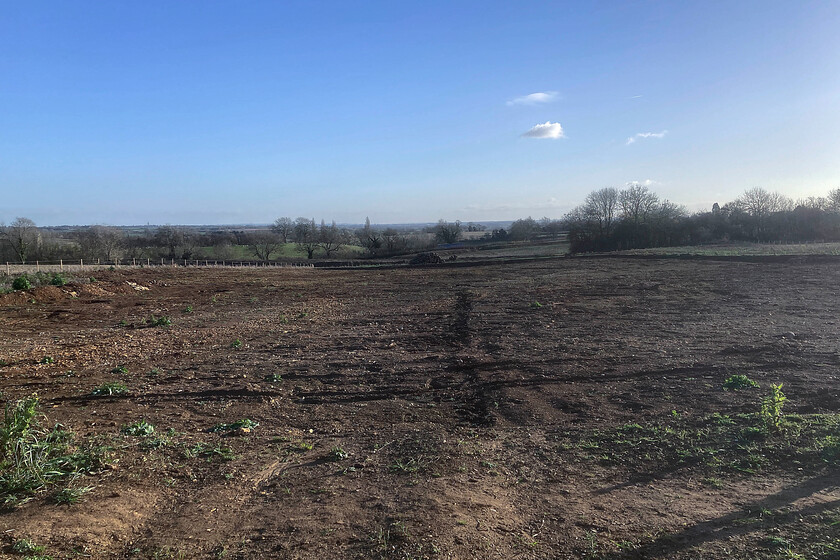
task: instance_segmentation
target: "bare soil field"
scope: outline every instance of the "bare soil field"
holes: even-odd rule
[[[97,283],[48,287],[0,296],[0,390],[7,405],[37,393],[42,426],[60,425],[74,433],[73,445],[98,457],[80,475],[57,479],[31,496],[13,495],[0,515],[0,555],[11,558],[376,558],[399,559],[840,558],[840,296],[840,262],[750,262],[677,259],[566,259],[505,264],[378,270],[257,269],[162,269],[97,272]],[[774,383],[783,383],[784,411],[761,405]],[[746,375],[761,386],[724,390],[724,383],[734,375]]]

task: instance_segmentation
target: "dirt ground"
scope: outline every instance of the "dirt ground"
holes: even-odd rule
[[[41,288],[0,298],[0,390],[6,403],[37,392],[48,425],[58,422],[108,449],[108,467],[72,483],[92,488],[77,505],[56,505],[47,490],[21,506],[0,513],[3,554],[13,557],[12,542],[25,538],[43,545],[53,558],[427,558],[431,559],[678,558],[840,558],[840,470],[823,448],[840,435],[835,420],[840,409],[840,262],[763,262],[565,258],[514,264],[379,270],[262,269],[157,269],[97,273],[97,283]],[[762,436],[752,424],[771,383],[784,382],[785,410],[799,428]],[[724,392],[721,384],[734,373],[747,375],[762,387]],[[125,395],[92,396],[94,388],[118,380],[129,388]],[[143,420],[155,425],[154,437],[123,434],[123,427]],[[211,428],[244,419],[259,425],[213,432]],[[819,440],[806,440],[806,427],[820,424]],[[152,326],[149,317],[170,317],[171,326]]]

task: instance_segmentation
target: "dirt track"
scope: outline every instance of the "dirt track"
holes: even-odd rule
[[[568,259],[516,264],[401,270],[225,269],[103,272],[97,284],[0,296],[0,359],[0,389],[7,400],[38,392],[48,418],[113,447],[113,468],[85,481],[95,487],[86,501],[69,507],[51,504],[44,496],[0,516],[0,529],[44,543],[53,557],[71,557],[74,549],[97,558],[210,557],[245,558],[672,558],[783,557],[777,548],[762,545],[769,535],[782,535],[804,554],[815,530],[840,542],[839,527],[814,516],[840,517],[837,469],[821,461],[769,462],[755,474],[726,471],[713,474],[691,462],[662,460],[603,435],[628,424],[694,426],[713,413],[733,417],[757,411],[760,391],[724,392],[720,386],[731,374],[746,374],[760,383],[783,382],[789,402],[785,411],[808,415],[840,412],[839,263],[732,262],[620,259]],[[120,427],[145,418],[169,439],[155,447],[120,433]],[[92,388],[118,378],[128,384],[130,394],[117,397],[90,397]],[[212,426],[247,418],[260,424],[249,432],[208,433]],[[189,452],[200,442],[207,448],[230,448],[235,457]],[[141,321],[151,315],[172,317],[172,327],[148,327]],[[110,373],[121,364],[129,373]]]

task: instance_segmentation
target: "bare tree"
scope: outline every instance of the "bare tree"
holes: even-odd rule
[[[460,238],[462,231],[461,222],[457,220],[452,223],[446,222],[445,220],[441,219],[435,227],[434,230],[435,237],[439,243],[447,244],[454,243]]]
[[[280,237],[272,231],[258,231],[250,234],[248,238],[249,239],[248,246],[250,251],[259,259],[263,261],[269,261],[274,253],[278,251],[282,245]]]
[[[638,183],[631,183],[629,186],[618,193],[618,203],[621,208],[623,218],[637,225],[644,223],[650,213],[655,210],[658,204],[658,197],[645,186]]]
[[[346,236],[344,231],[336,226],[335,220],[328,227],[322,219],[319,231],[319,236],[318,245],[324,252],[326,257],[330,257],[334,253],[340,250],[346,242]]]
[[[385,250],[389,253],[394,253],[405,250],[408,244],[408,239],[395,228],[386,228],[382,233],[382,239]]]
[[[165,225],[158,228],[154,236],[154,239],[158,246],[168,249],[168,257],[173,259],[177,257],[177,250],[184,240],[184,233],[181,228],[170,225]]]
[[[295,222],[294,233],[294,239],[299,250],[306,251],[308,259],[313,259],[315,252],[319,247],[319,231],[314,219],[309,219],[302,217],[298,217]]]
[[[364,227],[356,232],[356,236],[362,246],[367,250],[369,254],[374,255],[381,248],[383,241],[380,232],[372,227],[368,216],[366,218]]]
[[[828,194],[827,199],[827,209],[833,212],[840,212],[840,188],[831,190]]]
[[[124,232],[119,228],[110,226],[94,225],[79,231],[76,236],[82,254],[84,258],[91,259],[97,258],[109,261],[113,260],[116,256],[117,252],[124,244]]]
[[[279,237],[283,244],[288,243],[293,236],[295,224],[290,217],[282,217],[275,220],[275,221],[271,228]]]
[[[585,199],[582,210],[586,220],[594,223],[597,227],[598,233],[601,235],[609,234],[612,230],[618,209],[619,191],[613,187],[607,187],[591,192]]]
[[[16,257],[21,263],[25,263],[28,255],[37,248],[39,237],[38,229],[35,223],[30,219],[23,217],[17,217],[10,225],[3,228],[1,232],[3,240],[10,246]]]
[[[791,199],[777,192],[770,192],[760,187],[757,187],[747,190],[739,197],[734,202],[734,204],[753,217],[762,218],[779,211],[788,211],[793,209],[793,203]]]

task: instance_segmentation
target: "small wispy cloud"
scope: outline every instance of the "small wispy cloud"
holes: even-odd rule
[[[505,103],[509,106],[522,105],[533,105],[547,103],[555,100],[558,96],[558,92],[554,91],[550,91],[546,92],[538,92],[518,97]]]
[[[544,139],[553,139],[564,138],[564,132],[560,123],[553,123],[548,121],[545,123],[536,125],[532,128],[521,135],[522,137]]]
[[[657,133],[653,132],[648,132],[638,133],[634,136],[629,137],[626,141],[626,146],[635,143],[638,139],[655,138],[662,138],[668,133],[667,129]]]

